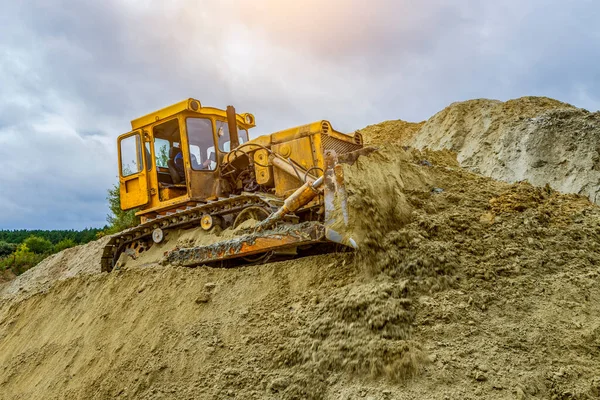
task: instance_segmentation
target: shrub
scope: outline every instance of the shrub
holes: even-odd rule
[[[33,267],[46,257],[44,256],[46,255],[33,253],[25,244],[20,244],[13,254],[0,260],[0,269],[11,269],[14,274],[18,275]]]
[[[36,236],[29,236],[23,243],[27,249],[34,253],[38,254],[42,254],[51,252],[53,248],[52,244],[49,240]]]
[[[13,253],[16,249],[17,245],[11,243],[3,242],[5,241],[0,241],[0,258],[3,257],[7,256]]]

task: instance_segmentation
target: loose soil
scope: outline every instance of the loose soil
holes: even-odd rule
[[[386,144],[390,143],[397,144],[402,144],[407,143],[413,139],[415,135],[419,132],[425,123],[425,121],[417,123],[414,123],[401,120],[392,120],[369,126],[358,131],[363,135],[364,142],[370,144]]]

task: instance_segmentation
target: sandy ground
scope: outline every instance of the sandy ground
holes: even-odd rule
[[[120,271],[99,274],[99,253],[102,243],[93,243],[62,253],[11,282],[0,285],[0,392],[3,399],[218,399],[229,398],[252,399],[591,399],[600,396],[600,290],[597,283],[600,272],[600,208],[583,196],[561,194],[548,187],[496,181],[461,168],[449,151],[419,151],[391,145],[345,169],[352,216],[348,232],[360,242],[360,252],[323,255],[236,269],[195,268],[128,264]],[[184,232],[176,240],[202,241],[206,240]]]
[[[461,165],[475,172],[501,180],[512,182],[527,180],[534,185],[543,186],[548,184],[561,192],[587,195],[593,202],[600,203],[600,113],[577,108],[565,103],[542,97],[524,97],[506,102],[481,99],[452,104],[429,119],[418,132],[408,137],[401,143],[418,148],[448,149],[457,153]]]

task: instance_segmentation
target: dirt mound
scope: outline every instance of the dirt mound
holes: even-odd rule
[[[344,169],[353,217],[348,232],[359,240],[360,252],[323,255],[276,263],[232,269],[131,266],[109,274],[90,274],[78,264],[85,254],[72,252],[73,265],[83,273],[57,282],[50,288],[32,285],[30,296],[7,299],[0,307],[0,391],[5,398],[216,398],[327,399],[354,398],[388,399],[491,398],[592,398],[600,389],[600,291],[597,284],[600,255],[600,209],[581,196],[559,194],[551,189],[499,182],[461,169],[447,152],[404,150],[398,146],[390,146]],[[95,256],[94,244],[85,256]]]
[[[459,162],[471,170],[493,178],[510,182],[525,180],[537,186],[551,185],[556,190],[588,196],[593,202],[600,203],[600,112],[592,113],[552,99],[541,97],[524,97],[506,102],[480,99],[452,104],[429,119],[418,133],[413,135],[403,143],[417,148],[448,149],[457,153]]]
[[[24,298],[36,293],[46,290],[57,281],[80,275],[91,274],[96,274],[100,272],[100,260],[104,246],[108,240],[108,237],[95,241],[91,242],[87,244],[70,248],[44,259],[41,263],[6,283],[0,285],[0,303],[17,298]]]
[[[363,135],[364,142],[368,145],[395,144],[401,144],[411,140],[414,136],[423,126],[425,122],[414,123],[401,120],[392,120],[368,126],[358,131]]]

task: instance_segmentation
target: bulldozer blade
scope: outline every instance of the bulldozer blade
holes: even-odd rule
[[[349,216],[348,197],[345,186],[343,170],[342,166],[338,162],[338,156],[334,151],[330,150],[325,153],[324,194],[325,222],[327,229],[327,239],[353,248],[358,249],[356,241],[351,237],[339,233],[333,229],[336,225],[342,227],[347,227],[349,223]],[[340,208],[342,220],[337,222],[340,216],[336,211],[337,206]]]
[[[332,236],[324,225],[316,222],[307,222],[297,225],[280,227],[275,230],[249,234],[234,239],[205,246],[177,249],[167,253],[163,262],[170,264],[189,267],[225,260],[249,256],[292,247],[325,242],[329,240],[328,236]]]

